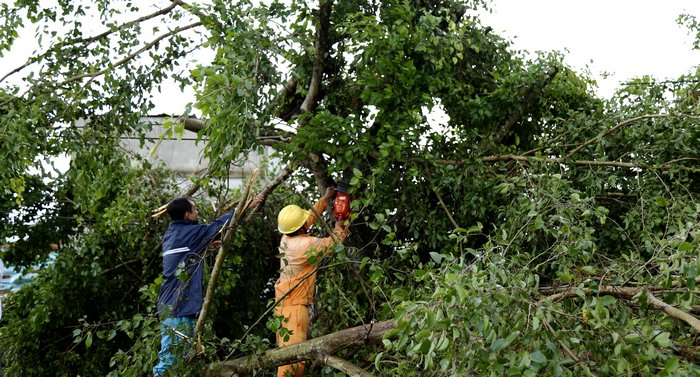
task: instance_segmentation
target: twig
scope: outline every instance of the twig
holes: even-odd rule
[[[564,159],[567,159],[585,147],[605,137],[623,127],[641,120],[648,119],[663,117],[669,116],[669,114],[654,114],[652,115],[645,115],[630,119],[622,122],[618,124],[606,132],[581,144],[566,155],[565,155]]]
[[[162,35],[145,45],[140,49],[133,53],[110,65],[110,68],[107,68],[97,71],[74,76],[67,79],[58,85],[60,86],[88,77],[94,77],[99,76],[107,72],[108,70],[113,69],[122,65],[133,59],[140,54],[156,45],[162,40],[166,38],[195,27],[201,26],[203,22],[196,22],[191,24],[171,30],[171,31]]]
[[[82,39],[74,39],[68,40],[53,47],[39,56],[37,59],[46,57],[50,52],[62,47],[69,45],[81,43],[88,45],[96,41],[104,38],[114,33],[141,22],[154,18],[158,16],[167,14],[175,8],[177,0],[175,0],[171,5],[155,12],[125,23],[116,28],[111,29],[95,36]],[[0,84],[8,77],[19,72],[33,63],[35,59],[31,58],[21,66],[12,70],[0,79]]]
[[[557,340],[557,341],[564,350],[567,355],[576,362],[579,363],[580,359],[573,353],[569,347],[560,340]],[[543,322],[545,326],[554,337],[556,339],[556,333],[549,323],[545,318]]]
[[[452,223],[454,225],[455,229],[460,228],[460,227],[456,222],[450,213],[437,189],[432,189],[435,194],[439,202],[447,215],[449,219]]]

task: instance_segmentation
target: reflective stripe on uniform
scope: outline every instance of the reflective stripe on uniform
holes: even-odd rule
[[[163,252],[162,256],[164,257],[168,255],[179,253],[186,252],[190,251],[189,247],[183,247],[179,248],[173,249]]]

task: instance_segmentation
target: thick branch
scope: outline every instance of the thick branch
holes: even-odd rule
[[[694,316],[681,310],[674,307],[664,302],[659,299],[649,290],[645,290],[646,294],[649,304],[658,309],[663,310],[667,314],[672,317],[679,319],[687,323],[693,327],[696,331],[700,333],[700,320]]]
[[[350,377],[373,377],[373,375],[366,371],[343,359],[333,356],[327,355],[320,359],[325,364],[340,371],[345,373]]]
[[[698,332],[700,332],[700,320],[692,315],[674,307],[658,299],[649,288],[624,287],[618,286],[602,286],[597,289],[585,288],[580,289],[572,287],[561,287],[549,289],[551,291],[557,292],[542,299],[540,302],[547,300],[558,301],[576,296],[580,294],[589,295],[608,295],[629,300],[633,299],[634,297],[643,293],[646,295],[649,305],[655,308],[663,311],[670,316],[685,322],[695,329]]]
[[[347,329],[299,343],[270,350],[262,354],[211,364],[205,374],[209,377],[230,377],[247,375],[254,371],[311,359],[321,359],[327,355],[331,355],[342,349],[357,346],[379,342],[387,331],[395,327],[396,323],[392,320],[388,320]]]
[[[325,65],[325,58],[330,21],[330,17],[332,8],[332,0],[320,0],[319,18],[319,22],[316,28],[315,41],[315,47],[316,57],[313,68],[308,91],[305,99],[301,106],[302,113],[312,112],[317,104],[317,98]]]
[[[186,117],[175,119],[175,123],[184,123],[184,129],[196,133],[200,131],[205,128],[205,123],[201,119]]]
[[[234,216],[229,224],[224,227],[225,231],[219,251],[213,268],[211,274],[203,304],[195,329],[195,336],[198,338],[201,333],[202,328],[212,302],[215,289],[219,273],[222,267],[226,256],[229,250],[233,234],[236,230],[245,209],[248,204],[248,198],[250,195],[252,187],[256,179],[258,171],[256,169],[251,176],[243,194],[240,200]]]

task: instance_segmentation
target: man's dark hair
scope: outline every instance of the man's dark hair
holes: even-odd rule
[[[192,203],[190,198],[186,197],[180,197],[175,199],[168,203],[167,207],[167,211],[170,216],[172,220],[183,220],[186,213],[192,211]]]

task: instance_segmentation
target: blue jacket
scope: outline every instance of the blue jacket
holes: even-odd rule
[[[163,251],[162,257],[163,281],[160,288],[158,300],[158,312],[169,317],[192,317],[197,315],[201,309],[203,301],[203,266],[202,259],[207,246],[214,238],[227,221],[233,217],[233,211],[208,224],[200,224],[196,221],[186,220],[176,220],[171,222],[164,236],[162,247]]]

